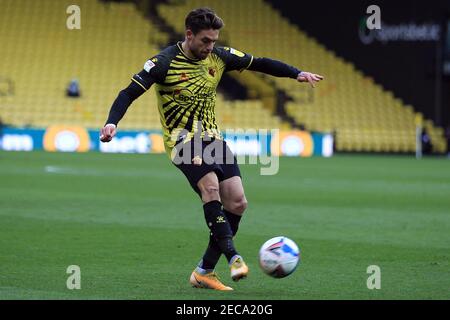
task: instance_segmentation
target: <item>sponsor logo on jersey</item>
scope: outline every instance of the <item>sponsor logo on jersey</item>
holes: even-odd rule
[[[194,103],[195,101],[200,100],[209,100],[211,101],[214,97],[216,92],[212,91],[208,91],[203,93],[193,94],[189,89],[183,88],[176,88],[173,92],[173,97],[174,101],[181,105],[189,105]]]
[[[197,165],[195,166],[200,166],[202,163],[202,159],[201,157],[197,155],[198,156],[195,156],[192,160],[192,164]]]

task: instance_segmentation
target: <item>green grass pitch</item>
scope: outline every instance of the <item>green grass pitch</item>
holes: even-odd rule
[[[377,156],[336,156],[332,158],[281,158],[279,174],[272,176],[261,176],[257,165],[241,165],[249,207],[243,219],[235,244],[250,266],[250,277],[236,284],[231,281],[224,257],[219,261],[218,272],[225,283],[234,287],[235,291],[226,293],[191,288],[188,282],[189,275],[203,254],[208,237],[201,204],[183,176],[169,161],[165,155],[148,155],[0,152],[0,299],[318,299],[450,299],[450,160],[441,158],[416,160],[411,157]],[[257,259],[258,250],[264,241],[277,235],[285,235],[298,243],[302,252],[302,262],[293,274],[283,279],[273,279],[260,272]],[[68,265],[78,265],[81,269],[81,290],[69,290],[66,286]],[[368,265],[378,265],[381,270],[381,289],[369,290],[366,286]]]

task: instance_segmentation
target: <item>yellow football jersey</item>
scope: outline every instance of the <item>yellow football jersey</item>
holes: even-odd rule
[[[187,141],[200,131],[202,137],[206,134],[211,137],[222,139],[221,133],[215,115],[216,89],[224,72],[235,70],[243,70],[249,67],[254,57],[229,47],[215,47],[205,60],[192,60],[184,53],[180,41],[175,45],[168,47],[146,62],[142,71],[134,75],[132,80],[147,90],[154,84],[158,101],[158,106],[164,137],[165,147],[169,157],[174,146],[181,138]]]

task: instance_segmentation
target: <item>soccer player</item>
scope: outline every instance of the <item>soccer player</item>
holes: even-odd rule
[[[319,75],[299,70],[282,62],[267,58],[258,58],[229,47],[214,47],[224,22],[210,8],[199,8],[190,12],[185,19],[185,39],[163,50],[144,64],[143,70],[133,76],[128,87],[120,91],[110,110],[105,126],[101,130],[100,141],[109,143],[117,131],[117,125],[124,115],[131,103],[154,85],[157,94],[160,119],[164,133],[164,142],[166,150],[175,166],[180,169],[203,202],[204,217],[210,232],[209,242],[202,258],[190,276],[190,282],[194,287],[221,290],[234,290],[221,282],[214,270],[220,257],[223,253],[228,261],[232,280],[237,281],[246,277],[249,271],[248,267],[234,246],[233,239],[237,232],[241,218],[247,206],[239,168],[236,159],[224,141],[216,121],[214,112],[217,86],[224,72],[235,70],[249,70],[262,72],[277,77],[288,77],[301,82],[308,82],[313,85],[324,78]],[[207,151],[212,147],[215,151],[210,154],[212,160],[208,158]]]

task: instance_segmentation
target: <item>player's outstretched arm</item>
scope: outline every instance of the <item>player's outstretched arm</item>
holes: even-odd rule
[[[117,127],[116,125],[111,123],[107,123],[101,130],[100,137],[100,141],[103,142],[110,142],[114,136],[115,136],[117,131]]]
[[[265,73],[273,76],[280,77],[288,77],[296,80],[300,82],[309,82],[314,89],[315,83],[320,81],[324,79],[324,77],[320,75],[300,70],[283,62],[268,58],[254,58],[247,70],[257,71]]]
[[[132,103],[136,99],[146,91],[139,85],[133,81],[128,87],[120,91],[119,95],[114,102],[110,110],[108,118],[105,125],[101,130],[100,135],[100,140],[103,142],[109,142],[116,135],[118,122],[122,119],[126,112],[128,108]]]
[[[308,72],[303,71],[299,73],[297,77],[297,81],[302,82],[309,82],[310,84],[313,88],[315,87],[315,83],[320,81],[324,79],[324,77],[320,75]]]

